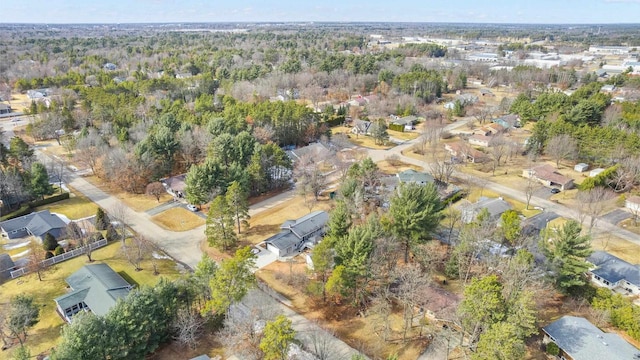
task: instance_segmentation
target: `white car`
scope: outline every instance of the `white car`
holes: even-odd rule
[[[193,212],[197,212],[198,210],[197,206],[190,204],[188,204],[187,207],[187,209]]]

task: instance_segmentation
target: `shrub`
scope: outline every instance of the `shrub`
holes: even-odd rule
[[[61,246],[59,246],[55,248],[54,253],[55,256],[60,255],[64,253],[65,253],[65,251],[63,247]]]
[[[46,233],[46,234],[43,241],[43,249],[46,251],[54,251],[59,245],[56,239],[52,234],[48,233]]]
[[[46,252],[45,253],[45,259],[48,259],[54,257],[54,254],[52,252],[48,251]]]
[[[107,241],[114,241],[114,240],[118,239],[118,234],[113,225],[111,224],[110,223],[107,227],[106,236]]]
[[[110,221],[107,214],[106,214],[102,208],[98,208],[96,215],[95,222],[95,226],[97,230],[104,230],[106,229],[110,222]]]
[[[548,342],[550,343],[546,344],[546,352],[550,355],[554,356],[558,356],[560,351],[559,347],[554,343],[552,342]]]

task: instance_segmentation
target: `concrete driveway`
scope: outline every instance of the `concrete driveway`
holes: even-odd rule
[[[251,248],[254,249],[258,252],[253,254],[257,255],[256,264],[256,268],[261,269],[278,260],[278,256],[260,245],[257,245]]]
[[[606,214],[601,216],[601,219],[611,224],[612,224],[616,225],[622,221],[632,217],[632,214],[624,210],[620,209],[616,209]]]

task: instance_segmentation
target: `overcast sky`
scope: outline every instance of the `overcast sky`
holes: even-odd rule
[[[250,22],[275,21],[333,21],[444,22],[510,23],[640,23],[640,0],[416,0],[368,0],[362,1],[342,0],[106,0],[2,0],[0,23],[117,23],[182,22]]]

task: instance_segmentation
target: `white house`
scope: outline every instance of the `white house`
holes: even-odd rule
[[[591,280],[595,285],[631,295],[636,295],[640,294],[640,266],[631,264],[604,251],[596,251],[586,260],[593,266],[588,273],[591,277]]]

